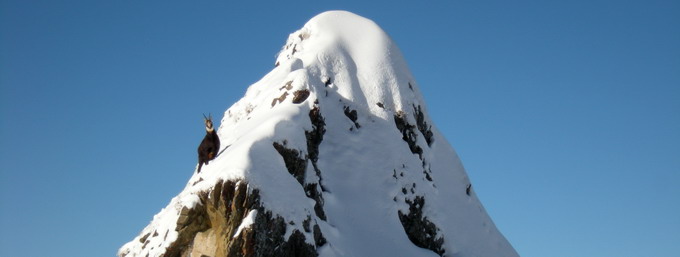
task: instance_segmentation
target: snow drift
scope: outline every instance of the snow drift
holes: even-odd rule
[[[329,11],[314,17],[301,29],[291,34],[275,62],[276,67],[259,81],[249,87],[244,97],[226,110],[218,131],[223,147],[220,154],[191,178],[182,192],[160,211],[139,235],[120,249],[118,255],[122,257],[149,256],[487,256],[519,256],[497,229],[478,200],[459,158],[430,119],[418,86],[397,47],[386,33],[372,21],[345,11]]]

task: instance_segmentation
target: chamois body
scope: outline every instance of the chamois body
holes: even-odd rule
[[[219,138],[214,128],[212,123],[211,116],[207,117],[204,116],[205,122],[206,134],[198,148],[198,160],[199,164],[198,168],[197,173],[200,173],[202,166],[215,158],[220,148],[220,143]]]

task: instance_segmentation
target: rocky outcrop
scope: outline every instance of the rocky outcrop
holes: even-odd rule
[[[258,189],[251,189],[244,181],[220,181],[210,190],[199,194],[200,204],[192,208],[183,208],[180,213],[176,228],[179,237],[165,251],[164,257],[205,257],[270,256],[317,256],[316,246],[308,244],[305,235],[300,231],[296,230],[286,239],[286,221],[282,218],[265,209],[260,202]],[[321,235],[317,235],[318,225],[314,225],[314,236],[316,244],[321,245],[324,239]],[[248,215],[254,215],[252,225],[243,228],[242,223]],[[145,241],[150,236],[146,235],[139,240]]]
[[[292,101],[295,104],[299,104],[303,102],[308,98],[310,94],[309,90],[305,90],[298,90],[294,92],[294,97]]]
[[[357,129],[361,128],[360,124],[357,122],[358,116],[358,114],[356,110],[349,109],[351,108],[347,106],[345,106],[343,110],[346,117],[347,117],[353,122],[355,126],[353,126]],[[353,130],[353,129],[354,128],[350,129]]]
[[[307,159],[301,156],[301,152],[295,149],[289,149],[286,145],[287,143],[284,139],[283,143],[274,142],[273,145],[274,147],[282,157],[288,171],[300,184],[304,186],[305,182],[305,176],[307,163]]]
[[[315,102],[315,106],[310,110],[308,115],[312,124],[312,130],[305,131],[305,133],[307,144],[307,158],[310,160],[315,171],[315,174],[318,178],[318,183],[310,183],[305,185],[305,192],[308,197],[314,199],[316,203],[314,207],[315,212],[318,217],[325,221],[327,217],[323,208],[324,200],[322,194],[322,192],[326,191],[323,185],[323,180],[320,169],[317,164],[319,156],[319,147],[326,131],[325,127],[326,125],[324,119],[318,106],[317,107],[318,102]]]
[[[434,141],[430,125],[425,121],[424,114],[421,107],[414,105],[414,113],[413,115],[416,120],[416,125],[410,124],[407,115],[404,111],[398,111],[394,116],[395,125],[402,135],[402,140],[406,142],[413,154],[417,154],[422,163],[423,173],[428,181],[433,181],[431,174],[432,173],[428,161],[423,157],[424,151],[422,147],[418,143],[418,133],[415,131],[420,131],[420,133],[425,139],[429,148]]]
[[[434,138],[433,140],[434,135],[431,129],[432,126],[428,124],[425,118],[425,115],[420,105],[416,106],[417,105],[413,105],[414,111],[414,117],[416,120],[417,127],[425,139],[427,143],[427,145],[431,147],[433,142],[434,142]]]
[[[421,196],[417,196],[412,200],[407,199],[406,202],[409,206],[409,210],[408,213],[398,212],[400,220],[409,239],[417,246],[431,250],[442,256],[444,255],[445,251],[443,248],[444,238],[437,235],[439,230],[436,225],[429,220],[423,213],[423,208],[425,204],[425,198]]]
[[[399,110],[394,116],[395,124],[397,128],[402,134],[402,140],[408,144],[409,148],[413,154],[417,154],[422,160],[423,149],[417,144],[417,135],[415,131],[415,126],[410,124],[409,123],[405,112]]]

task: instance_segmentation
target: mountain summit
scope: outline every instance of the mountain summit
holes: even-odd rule
[[[456,153],[431,121],[417,83],[410,72],[398,48],[384,31],[372,21],[345,11],[329,11],[314,17],[301,29],[291,34],[276,60],[274,69],[259,81],[249,87],[244,97],[226,110],[217,133],[223,146],[216,158],[191,177],[186,186],[151,222],[139,235],[119,250],[119,257],[190,256],[195,257],[256,256],[519,256],[494,225],[476,196],[466,173]]]

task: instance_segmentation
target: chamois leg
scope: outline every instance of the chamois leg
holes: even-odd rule
[[[197,168],[197,173],[200,173],[202,167],[204,162],[202,159],[202,158],[199,157],[198,164],[199,162],[198,170]]]

